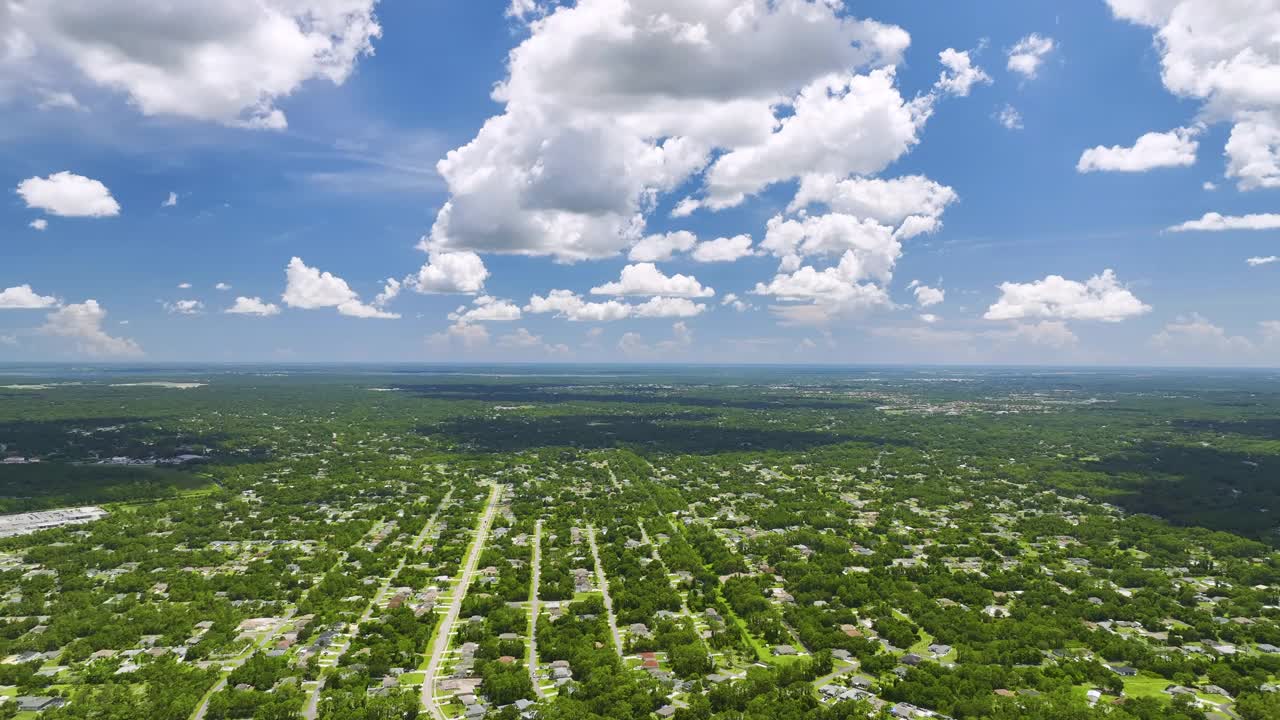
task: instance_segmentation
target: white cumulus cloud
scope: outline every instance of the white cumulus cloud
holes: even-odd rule
[[[637,263],[624,267],[618,281],[606,283],[591,289],[591,293],[596,295],[639,296],[708,297],[714,296],[715,292],[712,288],[702,286],[695,277],[678,274],[667,276],[652,263]]]
[[[58,306],[58,299],[52,296],[42,296],[36,293],[29,284],[24,284],[0,290],[0,309],[42,309]]]
[[[632,312],[635,317],[642,318],[687,318],[700,315],[707,307],[684,297],[655,297],[634,306]]]
[[[103,328],[107,313],[96,300],[90,299],[80,303],[65,305],[50,313],[40,331],[45,334],[73,339],[80,353],[93,356],[137,357],[143,354],[141,347],[133,340],[110,335]]]
[[[913,291],[918,305],[923,308],[942,303],[945,299],[945,290],[938,288],[934,288],[923,284],[918,281],[913,281],[907,287]]]
[[[119,215],[120,206],[102,182],[66,171],[61,171],[45,177],[31,177],[20,182],[16,191],[23,199],[28,207],[42,210],[52,215],[68,217],[107,217]]]
[[[602,302],[588,302],[572,291],[563,289],[553,289],[545,296],[532,295],[528,304],[524,307],[524,311],[535,314],[551,314],[571,321],[586,322],[606,322],[619,320],[632,316],[632,305],[614,300]]]
[[[866,175],[878,173],[918,143],[918,133],[933,111],[929,95],[913,101],[904,100],[895,85],[896,75],[890,67],[863,75],[837,74],[826,76],[805,87],[794,102],[794,114],[781,120],[778,131],[756,144],[736,148],[718,158],[706,173],[706,206],[715,209],[734,206],[772,184],[811,173],[845,176],[852,174]]]
[[[43,218],[38,218],[31,221],[28,226],[38,231],[44,231],[48,226],[48,221]]]
[[[303,309],[336,308],[340,314],[352,317],[394,319],[400,316],[363,303],[358,296],[342,278],[306,265],[299,257],[293,257],[286,269],[286,288],[282,296],[285,306]]]
[[[1047,55],[1053,51],[1056,45],[1053,39],[1036,33],[1032,33],[1019,40],[1007,53],[1008,57],[1007,66],[1008,70],[1019,74],[1028,79],[1035,78]]]
[[[487,296],[480,296],[474,299],[471,307],[460,306],[447,317],[457,323],[469,324],[476,322],[500,322],[515,321],[522,318],[521,308],[506,300]]]
[[[1113,271],[1108,269],[1084,282],[1072,281],[1057,275],[1050,275],[1041,280],[1028,283],[1005,282],[1000,285],[1001,297],[987,311],[984,317],[989,320],[1049,319],[1054,320],[1086,320],[1117,322],[1149,312],[1151,308],[1120,284]]]
[[[910,41],[903,29],[851,16],[834,3],[803,0],[628,0],[582,0],[572,5],[511,4],[513,16],[526,17],[544,7],[548,13],[528,25],[530,33],[507,57],[508,76],[494,88],[493,98],[504,105],[502,113],[489,119],[470,142],[450,152],[437,166],[451,193],[429,233],[429,248],[551,256],[562,262],[614,256],[645,238],[645,220],[661,196],[702,175],[708,200],[717,207],[735,203],[736,198],[815,167],[840,174],[879,169],[914,145],[929,104],[903,101],[892,70]],[[680,204],[676,215],[691,213],[697,202]]]
[[[382,32],[374,16],[375,0],[191,0],[158,4],[150,0],[113,0],[109,2],[39,2],[19,4],[9,15],[10,33],[35,56],[59,58],[95,86],[123,93],[144,115],[171,115],[240,126],[278,129],[287,126],[285,114],[274,104],[312,80],[321,79],[342,85],[360,57],[372,52],[372,40]]]
[[[1246,261],[1249,266],[1254,267],[1270,264],[1280,261],[1280,256],[1271,255],[1271,256],[1250,257]]]
[[[1143,172],[1158,168],[1194,166],[1199,143],[1195,138],[1199,131],[1197,128],[1178,128],[1164,133],[1150,132],[1141,136],[1132,147],[1116,146],[1098,146],[1084,151],[1077,164],[1077,172],[1084,173],[1098,171],[1121,172]]]
[[[634,262],[657,262],[668,261],[676,253],[687,252],[697,244],[697,238],[693,233],[686,231],[678,231],[669,233],[649,235],[640,240],[630,249],[628,259]]]
[[[489,272],[479,255],[471,251],[448,252],[429,251],[428,262],[419,269],[418,273],[405,279],[404,284],[420,294],[472,294],[482,291]]]
[[[570,290],[552,290],[545,296],[533,295],[523,311],[535,314],[551,314],[571,321],[586,322],[610,322],[634,317],[645,318],[693,317],[702,313],[707,307],[686,297],[654,297],[642,303],[632,304],[614,300],[599,302],[588,302]]]
[[[723,237],[699,243],[694,249],[690,256],[694,261],[704,263],[733,262],[755,254],[752,244],[752,238],[745,233],[731,237]]]
[[[968,51],[957,51],[952,48],[948,48],[939,54],[940,62],[945,68],[935,86],[942,91],[960,97],[965,97],[969,95],[973,87],[978,84],[991,84],[992,80],[981,68],[973,64]]]
[[[1226,175],[1238,179],[1238,186],[1244,190],[1280,187],[1280,109],[1269,112],[1243,112],[1238,115],[1225,149],[1228,160]]]
[[[1241,190],[1280,187],[1280,32],[1280,4],[1272,0],[1107,0],[1115,17],[1152,29],[1161,65],[1163,83],[1168,91],[1179,97],[1203,101],[1202,117],[1211,122],[1231,122],[1234,126],[1227,147],[1227,176],[1235,178]]]
[[[275,304],[263,301],[260,297],[252,297],[238,296],[232,306],[226,309],[224,313],[266,317],[280,314],[280,308]]]
[[[803,176],[798,190],[788,209],[793,212],[817,204],[825,204],[834,212],[875,220],[882,224],[898,228],[899,236],[919,234],[917,230],[904,226],[913,217],[912,223],[925,222],[929,228],[936,229],[941,226],[940,218],[948,206],[959,198],[954,190],[920,175],[905,176],[889,179],[859,177],[843,178],[831,175],[810,174]]]

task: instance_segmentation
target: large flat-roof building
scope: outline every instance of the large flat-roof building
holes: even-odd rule
[[[97,506],[87,506],[83,507],[66,508],[6,515],[0,515],[0,537],[8,537],[33,533],[42,530],[95,521],[107,516],[108,512]]]

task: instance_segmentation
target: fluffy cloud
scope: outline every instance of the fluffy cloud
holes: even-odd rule
[[[190,289],[194,286],[189,282],[182,282],[177,285],[177,289]]]
[[[1215,212],[1208,212],[1198,220],[1190,220],[1167,229],[1172,232],[1201,231],[1217,232],[1239,230],[1267,230],[1280,229],[1280,214],[1250,214],[1242,216],[1225,216]]]
[[[92,298],[82,303],[66,305],[49,314],[40,331],[45,334],[73,339],[79,352],[94,356],[111,356],[130,357],[143,355],[142,348],[131,339],[116,337],[109,334],[102,327],[107,315],[106,311]]]
[[[695,235],[687,231],[678,231],[669,233],[650,235],[642,239],[633,246],[629,253],[629,260],[636,262],[658,262],[670,260],[674,253],[687,252],[697,244],[697,239]]]
[[[364,304],[357,295],[342,278],[306,265],[299,257],[293,257],[286,270],[287,285],[282,297],[286,306],[303,309],[336,308],[340,314],[353,317],[395,319],[400,315],[387,312],[371,305]]]
[[[1151,308],[1121,285],[1112,270],[1107,269],[1100,275],[1096,275],[1085,282],[1072,281],[1057,275],[1051,275],[1041,280],[1028,283],[1005,282],[1000,285],[1001,298],[989,308],[984,317],[989,320],[1014,320],[1039,318],[1055,320],[1092,320],[1108,322],[1117,322],[1149,312]]]
[[[471,251],[448,252],[429,251],[428,262],[421,267],[416,275],[406,278],[404,284],[420,294],[475,294],[483,289],[485,280],[489,277],[489,272],[479,255]]]
[[[1084,151],[1077,164],[1077,172],[1084,173],[1099,171],[1126,172],[1143,172],[1157,168],[1190,166],[1195,164],[1198,142],[1195,138],[1199,131],[1197,128],[1179,128],[1165,133],[1150,132],[1141,136],[1132,147],[1114,146],[1110,147],[1098,146]]]
[[[1277,113],[1241,113],[1233,128],[1225,149],[1228,160],[1226,175],[1238,179],[1239,187],[1244,190],[1280,187],[1280,123],[1277,119]]]
[[[632,316],[632,306],[615,300],[597,303],[588,302],[570,290],[556,289],[549,292],[545,297],[535,295],[531,297],[529,303],[524,307],[524,311],[536,314],[550,313],[571,321],[604,322],[620,320]]]
[[[805,87],[794,102],[794,114],[781,120],[778,129],[762,142],[737,148],[719,157],[706,173],[706,206],[715,209],[734,206],[771,184],[811,173],[840,175],[867,175],[879,172],[918,143],[918,132],[933,110],[930,95],[910,102],[904,100],[896,88],[893,68],[883,68],[864,75],[842,74],[826,76]]]
[[[1280,260],[1280,256],[1271,255],[1273,256],[1250,257],[1246,260],[1247,264],[1252,267],[1256,267],[1274,263]]]
[[[202,313],[205,305],[200,301],[192,299],[184,299],[169,303],[167,302],[163,304],[164,308],[171,314],[194,315]]]
[[[696,303],[687,298],[679,297],[654,297],[645,302],[633,306],[632,312],[635,317],[642,318],[670,318],[674,317],[687,318],[699,315],[706,309],[705,305]]]
[[[1031,33],[1023,38],[1008,50],[1008,58],[1007,67],[1009,71],[1017,73],[1028,79],[1035,78],[1039,69],[1045,58],[1055,47],[1055,41],[1051,38],[1042,36],[1037,33]]]
[[[571,321],[588,322],[608,322],[632,317],[645,318],[693,317],[702,313],[707,307],[684,297],[654,297],[643,303],[631,304],[613,300],[602,302],[588,302],[570,290],[553,290],[545,297],[534,295],[524,308],[525,312],[540,314],[549,313]]]
[[[1280,186],[1280,35],[1274,30],[1280,23],[1280,5],[1271,0],[1107,0],[1116,17],[1153,29],[1161,63],[1163,84],[1173,95],[1205,102],[1203,116],[1212,121],[1230,121],[1235,124],[1227,148],[1229,177],[1236,177],[1241,190]]]
[[[38,231],[44,231],[48,226],[48,221],[43,218],[38,218],[31,221],[28,226]]]
[[[288,122],[274,102],[298,90],[307,80],[324,79],[339,85],[350,75],[359,57],[372,52],[371,41],[381,33],[373,14],[376,0],[187,0],[159,5],[148,0],[114,0],[110,2],[46,2],[10,4],[11,33],[36,61],[45,57],[69,64],[92,84],[123,93],[145,115],[172,115],[249,127],[284,128]]]
[[[774,306],[772,310],[786,325],[822,325],[841,315],[855,314],[877,307],[893,307],[884,286],[891,280],[895,265],[902,253],[901,238],[936,227],[937,220],[921,215],[908,215],[897,232],[873,218],[861,218],[845,213],[831,213],[788,220],[779,215],[771,219],[761,247],[781,259],[779,272],[769,283],[757,283],[754,293],[775,297],[786,303],[809,302],[805,305]],[[916,186],[927,191],[914,198],[889,198],[885,193],[891,192],[895,181],[887,185],[857,181],[831,187],[844,188],[849,192],[827,192],[822,196],[889,219],[898,217],[907,208],[918,209],[946,204],[950,199],[939,200],[929,181],[922,178],[898,184],[904,188]],[[805,258],[824,258],[838,255],[838,264],[824,269],[804,264]],[[813,191],[808,191],[805,198],[818,197]]]
[[[58,306],[58,300],[52,296],[39,296],[28,283],[0,291],[0,309],[42,309]]]
[[[689,0],[677,4],[666,0],[582,0],[571,6],[511,5],[516,16],[548,11],[530,25],[530,35],[508,55],[508,77],[494,89],[494,99],[506,105],[502,114],[489,119],[472,141],[452,151],[437,166],[451,193],[429,233],[430,249],[549,255],[566,262],[614,255],[644,238],[644,221],[659,196],[685,184],[723,150],[707,177],[706,191],[717,206],[732,204],[737,197],[816,166],[841,174],[879,169],[913,145],[928,103],[905,103],[895,88],[892,69],[910,40],[902,29],[850,17],[834,3],[803,0]],[[686,202],[677,214],[687,214],[697,205]],[[853,73],[880,66],[864,76]]]
[[[230,314],[250,315],[264,317],[273,316],[280,314],[280,308],[272,303],[264,302],[260,297],[250,297],[240,296],[235,299],[234,304],[223,312]]]
[[[890,304],[882,289],[872,284],[861,285],[856,282],[865,275],[856,254],[848,250],[838,265],[820,271],[811,266],[803,266],[790,273],[779,273],[768,283],[758,283],[754,291],[757,294],[774,296],[786,300],[827,300],[835,302],[853,301],[873,305]]]
[[[23,199],[28,207],[42,210],[52,215],[68,217],[106,217],[119,215],[120,207],[106,186],[99,181],[66,171],[61,171],[44,178],[33,177],[20,181],[16,191]]]
[[[962,52],[949,48],[939,54],[940,61],[945,68],[935,86],[942,91],[960,97],[967,97],[975,84],[989,84],[993,81],[982,69],[973,64],[968,52]]]
[[[733,237],[724,237],[699,243],[690,255],[694,261],[704,263],[727,262],[734,262],[738,260],[756,254],[752,248],[752,238],[744,233]]]
[[[222,291],[226,291],[232,289],[232,287],[230,284],[223,282],[219,282],[214,286],[216,290]]]
[[[765,238],[760,246],[783,260],[784,269],[793,270],[799,267],[801,258],[808,257],[840,256],[842,265],[852,281],[870,277],[888,283],[896,262],[901,255],[902,246],[892,229],[872,219],[861,219],[844,213],[833,213],[825,215],[807,217],[802,220],[785,219],[777,215],[769,221]]]
[[[671,276],[664,275],[653,263],[639,263],[625,266],[621,272],[620,279],[591,289],[591,293],[596,295],[639,296],[706,297],[714,296],[715,292],[712,288],[702,286],[695,277],[678,274]]]
[[[178,198],[177,194],[173,192],[169,192],[168,196],[165,201],[162,202],[162,207],[175,207],[178,203]]]
[[[900,237],[908,237],[919,233],[924,226],[935,230],[941,226],[940,217],[948,206],[958,199],[952,188],[939,184],[921,175],[906,176],[892,179],[854,177],[845,179],[831,175],[808,174],[804,176],[789,209],[793,212],[819,203],[827,205],[832,211],[875,220],[882,224],[897,227]]]
[[[460,306],[448,317],[457,323],[492,322],[515,321],[521,318],[521,309],[509,301],[488,296],[478,296],[473,302],[472,307]]]
[[[945,299],[945,290],[931,287],[924,285],[917,280],[912,282],[908,285],[908,289],[912,289],[918,305],[923,308],[942,303]]]
[[[867,272],[854,250],[845,253],[838,265],[821,270],[811,266],[800,267],[790,273],[780,272],[768,283],[758,283],[753,292],[759,295],[771,296],[786,303],[808,303],[803,305],[797,304],[775,305],[770,309],[787,325],[825,325],[839,316],[859,313],[876,307],[892,307],[892,303],[883,287],[873,283],[858,282]]]

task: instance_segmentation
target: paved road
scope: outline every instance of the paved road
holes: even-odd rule
[[[223,677],[206,693],[201,702],[192,716],[192,720],[202,720],[206,714],[211,697],[225,687],[230,672],[241,665],[256,653],[266,647],[279,631],[292,619],[296,612],[296,608],[290,608],[283,617],[282,621],[269,632],[264,634],[263,638],[256,642],[250,650],[234,659],[225,667]]]
[[[607,579],[600,561],[594,526],[590,525],[588,529],[588,537],[593,558],[598,584],[602,592],[607,619],[614,645],[619,658],[624,655],[623,646],[617,626]]]
[[[431,717],[437,720],[445,720],[446,716],[434,697],[439,673],[443,657],[449,646],[454,625],[461,610],[461,606],[477,568],[502,492],[502,486],[494,485],[465,563],[461,578],[454,589],[450,605],[434,639],[432,651],[427,666],[422,689],[422,702]]]
[[[541,555],[540,546],[543,520],[539,519],[535,524],[531,568],[531,603],[530,637],[527,662],[528,668],[535,692],[539,698],[544,698],[545,694],[540,683],[537,672],[538,664],[536,647],[537,639],[537,622],[539,615],[539,592]]]
[[[834,680],[839,677],[857,672],[859,668],[859,664],[853,664],[835,671],[821,678],[814,680],[811,684],[816,688],[820,688],[830,683]]]
[[[359,634],[360,627],[371,618],[380,600],[403,569],[409,556],[407,553],[400,561],[395,570],[386,577],[361,616],[350,630],[349,636],[344,637],[335,657],[335,665],[348,650],[353,638]],[[410,544],[410,549],[416,554],[434,530],[440,513],[450,500],[453,492],[452,487],[441,500],[432,516],[428,519],[423,528]],[[315,720],[318,715],[318,705],[328,674],[322,671],[318,678],[316,687],[309,697],[303,713],[305,720]]]

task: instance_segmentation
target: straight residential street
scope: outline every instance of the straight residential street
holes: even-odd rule
[[[531,578],[529,642],[528,655],[526,662],[535,693],[540,699],[545,697],[538,675],[537,634],[537,623],[540,611],[539,598],[539,587],[541,568],[541,536],[543,523],[543,519],[538,519],[535,524],[531,565]]]
[[[600,561],[595,528],[592,524],[588,529],[588,538],[593,558],[595,571],[598,585],[602,593],[608,624],[615,649],[620,658],[624,655],[623,645],[617,625],[607,579]]]
[[[453,629],[461,609],[462,604],[476,571],[479,559],[484,549],[504,486],[494,485],[484,512],[477,527],[475,536],[465,562],[461,576],[453,591],[448,609],[438,628],[434,638],[422,688],[422,703],[432,718],[442,720],[446,717],[435,696],[442,662],[451,642]]]
[[[411,552],[402,557],[395,570],[385,578],[359,619],[348,629],[341,641],[334,657],[335,666],[350,647],[353,638],[359,635],[361,626],[369,621],[381,600],[385,597],[387,591],[406,565],[407,558],[418,553],[427,539],[436,529],[441,510],[448,505],[452,496],[451,488],[419,533],[409,545]],[[304,720],[314,720],[318,715],[318,705],[329,673],[323,670],[309,696],[303,712]]]

